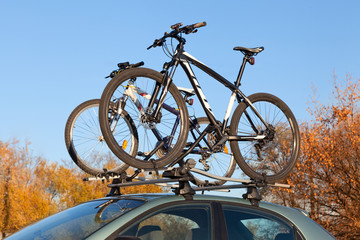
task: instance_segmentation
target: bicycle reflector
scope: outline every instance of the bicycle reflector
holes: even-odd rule
[[[123,145],[122,143],[122,148],[124,151],[127,147],[127,140],[124,140]]]
[[[189,105],[193,105],[194,100],[192,99],[188,99],[187,102]]]
[[[226,145],[224,147],[224,151],[227,155],[228,153],[228,149]]]
[[[248,60],[248,61],[250,65],[254,65],[255,64],[255,60],[254,57],[250,57]]]

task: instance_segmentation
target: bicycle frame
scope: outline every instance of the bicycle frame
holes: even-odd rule
[[[247,114],[248,119],[257,135],[253,136],[229,136],[225,133],[227,125],[236,97],[239,102],[244,101],[253,110],[256,115],[269,130],[269,127],[267,123],[246,96],[239,90],[240,83],[246,63],[249,57],[245,55],[235,84],[233,84],[188,53],[182,49],[183,45],[180,41],[172,60],[169,65],[170,71],[167,68],[164,75],[163,82],[164,87],[160,97],[159,104],[158,104],[154,113],[154,117],[157,118],[156,114],[160,109],[162,104],[161,100],[164,99],[167,92],[168,85],[170,85],[172,81],[172,76],[174,75],[175,71],[179,64],[185,72],[208,118],[212,127],[209,131],[216,130],[223,138],[218,142],[218,146],[229,140],[242,141],[246,141],[257,140],[265,138],[265,135],[260,134],[257,130],[255,125]],[[221,127],[217,122],[214,114],[200,86],[190,65],[191,63],[221,83],[232,91],[232,92],[224,118]],[[156,98],[155,96],[160,90],[155,90],[149,105],[151,107]],[[200,137],[207,135],[203,134]]]
[[[190,62],[214,78],[233,91],[225,114],[224,119],[222,126],[221,132],[224,133],[232,109],[235,101],[236,94],[235,92],[238,88],[233,84],[228,81],[214,71],[198,60],[186,52],[183,52],[180,60],[180,64],[183,69],[188,77],[193,88],[207,116],[212,124],[216,126],[217,124],[215,116],[208,102],[192,69],[189,63]]]

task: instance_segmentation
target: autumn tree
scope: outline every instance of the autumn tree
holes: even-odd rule
[[[348,76],[342,81],[334,80],[333,103],[325,105],[315,101],[309,111],[313,118],[310,122],[304,122],[301,126],[301,154],[297,165],[293,172],[285,181],[294,187],[290,190],[272,190],[272,198],[276,197],[279,202],[288,206],[303,208],[309,212],[310,217],[325,227],[339,239],[360,239],[360,119],[359,105],[360,97],[360,79],[355,80]]]
[[[68,164],[51,163],[42,158],[33,156],[29,150],[27,142],[22,148],[18,142],[6,143],[0,141],[0,239],[10,233],[14,232],[27,225],[57,212],[73,206],[82,202],[106,196],[110,190],[105,186],[111,182],[96,181],[90,182],[83,182],[83,178],[88,176],[74,165]],[[122,194],[136,193],[141,192],[162,192],[163,188],[156,186],[143,186],[141,187],[128,187],[121,190]],[[132,169],[128,169],[130,175]]]
[[[23,149],[17,147],[16,143],[9,144],[0,142],[0,211],[1,215],[0,222],[0,231],[3,237],[7,233],[12,232],[30,223],[55,212],[55,210],[50,203],[50,200],[47,193],[37,185],[33,170],[37,163],[37,159],[32,158],[28,155],[27,144]]]

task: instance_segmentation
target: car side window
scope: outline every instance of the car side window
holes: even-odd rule
[[[278,217],[266,212],[254,209],[255,208],[247,208],[236,206],[224,205],[223,208],[226,224],[228,236],[228,240],[291,240],[295,239],[293,230],[292,226],[284,221]]]
[[[210,205],[206,204],[183,204],[176,206],[169,206],[143,217],[128,227],[119,234],[119,237],[132,236],[137,237],[142,240],[208,240],[212,239],[211,232],[211,212]]]

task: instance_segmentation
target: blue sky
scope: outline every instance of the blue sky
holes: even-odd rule
[[[317,88],[319,100],[325,103],[329,101],[332,87],[331,82],[334,71],[340,80],[350,73],[355,78],[360,77],[360,66],[359,1],[200,1],[112,1],[12,1],[2,0],[0,4],[0,105],[0,141],[7,141],[16,138],[22,141],[29,140],[34,153],[52,161],[71,161],[64,144],[64,129],[67,118],[73,109],[83,101],[94,98],[99,98],[107,82],[104,77],[113,70],[118,62],[128,61],[132,62],[144,61],[146,67],[161,70],[162,64],[169,59],[162,53],[161,48],[146,50],[155,38],[159,38],[173,24],[179,22],[189,24],[205,21],[209,24],[194,34],[187,36],[186,50],[230,81],[235,81],[241,61],[241,54],[232,50],[236,46],[253,47],[264,46],[265,50],[256,57],[256,65],[246,67],[241,89],[248,95],[257,92],[269,92],[283,99],[290,107],[300,122],[310,118],[306,111],[307,104],[312,94],[312,85]],[[223,117],[230,93],[226,89],[206,75],[195,72],[214,111],[220,120]],[[187,87],[189,82],[180,74],[174,81],[176,85]],[[197,116],[203,116],[202,111],[196,111]]]

